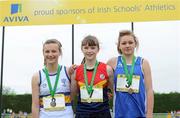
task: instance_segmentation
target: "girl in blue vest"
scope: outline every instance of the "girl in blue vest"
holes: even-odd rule
[[[126,30],[119,32],[118,44],[117,45],[117,49],[120,55],[111,59],[107,62],[109,65],[113,67],[114,71],[114,117],[117,118],[135,118],[139,117],[144,118],[142,117],[152,118],[153,116],[153,112],[154,96],[152,86],[152,79],[150,66],[147,60],[134,54],[135,49],[137,49],[139,45],[139,43],[136,36],[130,31]]]

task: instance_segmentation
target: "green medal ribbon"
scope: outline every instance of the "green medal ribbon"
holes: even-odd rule
[[[56,79],[55,84],[53,90],[52,87],[50,80],[48,71],[46,67],[44,69],[46,77],[48,84],[49,90],[52,97],[53,99],[54,97],[54,96],[57,86],[59,79],[61,68],[61,67],[59,64],[58,67]]]
[[[129,74],[126,61],[125,57],[123,55],[122,57],[123,63],[122,61],[125,73],[127,79],[126,79],[128,86],[125,87],[129,88],[131,86],[132,82],[132,78],[134,70],[135,62],[135,57],[133,54],[132,64],[131,71],[130,69],[130,74]]]
[[[84,66],[84,75],[85,83],[87,91],[91,98],[91,96],[93,91],[93,87],[95,76],[97,71],[98,63],[98,62],[97,59],[95,64],[93,73],[90,85],[88,85],[87,70],[86,72],[87,67],[85,63]]]

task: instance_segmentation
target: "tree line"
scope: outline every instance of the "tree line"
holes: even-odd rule
[[[167,112],[180,110],[180,93],[176,93],[177,92],[173,93],[167,93],[169,94],[161,93],[155,93],[154,96],[154,113],[167,113]],[[31,103],[32,97],[31,99],[31,94],[27,94],[21,95],[12,94],[10,95],[3,95],[2,98],[2,113],[4,109],[12,109],[13,112],[18,113],[19,111],[28,112],[26,113],[31,113]],[[110,108],[112,108],[113,103],[113,99],[110,99]],[[72,107],[75,108],[75,107],[76,106]],[[76,103],[75,101],[74,103]]]

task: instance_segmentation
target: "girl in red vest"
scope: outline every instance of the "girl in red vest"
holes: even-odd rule
[[[104,63],[98,61],[96,57],[99,51],[99,43],[96,37],[92,36],[89,35],[83,39],[81,46],[81,49],[84,55],[84,63],[77,67],[77,68],[72,76],[71,87],[71,93],[77,95],[78,95],[78,102],[76,108],[76,118],[111,118],[111,116],[109,108],[108,89],[109,88],[113,88],[112,82],[113,80],[113,72],[112,68]]]

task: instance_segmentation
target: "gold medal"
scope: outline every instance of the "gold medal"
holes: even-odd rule
[[[128,91],[129,94],[132,94],[133,93],[133,89],[131,88],[129,88]]]
[[[91,98],[88,98],[87,101],[89,103],[91,103]]]

